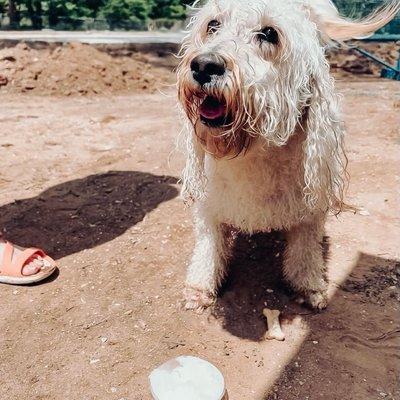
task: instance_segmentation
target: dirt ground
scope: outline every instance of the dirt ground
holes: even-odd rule
[[[159,364],[177,355],[196,355],[213,362],[225,374],[230,400],[348,400],[399,399],[400,345],[399,298],[400,263],[398,239],[400,231],[398,190],[400,89],[398,82],[369,78],[342,80],[337,84],[344,95],[344,108],[348,131],[347,142],[351,180],[349,200],[363,207],[360,214],[346,214],[328,219],[328,237],[331,305],[324,313],[315,314],[294,304],[279,278],[283,241],[279,233],[242,239],[231,267],[231,272],[214,308],[202,315],[182,311],[180,306],[185,270],[193,245],[191,216],[178,197],[182,158],[173,148],[180,127],[176,116],[174,91],[166,86],[156,93],[145,91],[89,97],[75,96],[64,97],[0,92],[0,200],[0,225],[8,238],[18,244],[41,246],[58,260],[59,273],[43,284],[29,287],[0,286],[0,400],[149,400],[148,375]],[[266,325],[261,313],[265,302],[283,310],[286,342],[263,341]]]
[[[329,49],[328,56],[332,70],[336,73],[350,77],[354,74],[360,74],[380,76],[381,66],[357,52],[354,47],[360,48],[379,58],[389,64],[395,66],[399,57],[399,42],[381,42],[351,41],[345,46],[338,48],[333,47]]]
[[[169,70],[156,67],[148,63],[145,56],[137,53],[126,56],[115,57],[92,46],[78,43],[72,43],[61,46],[50,46],[38,49],[30,47],[24,42],[12,47],[0,49],[0,90],[4,93],[29,93],[44,95],[60,95],[64,96],[105,94],[118,92],[147,91],[154,92],[162,83],[173,83],[173,77]]]
[[[36,46],[22,42],[15,46],[3,48],[4,44],[0,42],[0,93],[27,93],[43,95],[72,96],[78,95],[82,96],[102,94],[111,94],[136,91],[155,92],[163,84],[173,84],[174,77],[169,70],[177,65],[178,59],[168,51],[162,56],[156,52],[144,54],[130,51],[126,49],[112,47],[103,49],[80,43],[72,43],[61,46],[54,44],[46,46],[42,44]],[[352,47],[359,46],[392,65],[396,64],[399,52],[399,45],[395,42],[359,42],[355,41],[342,48],[330,48],[328,55],[333,72],[343,77],[351,77],[355,74],[380,76],[381,67],[358,53]]]

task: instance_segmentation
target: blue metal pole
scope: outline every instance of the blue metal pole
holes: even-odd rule
[[[400,48],[399,51],[399,55],[397,63],[397,69],[399,73],[400,70]]]
[[[400,56],[397,64],[397,68],[389,64],[370,53],[362,49],[356,47],[352,47],[352,48],[365,56],[384,66],[389,69],[397,73],[399,73],[400,71]]]

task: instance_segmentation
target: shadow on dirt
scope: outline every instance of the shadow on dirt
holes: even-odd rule
[[[266,307],[281,310],[290,303],[290,299],[294,294],[289,286],[285,284],[282,275],[282,265],[285,246],[284,234],[280,232],[262,233],[251,236],[239,236],[235,244],[227,278],[221,290],[216,303],[212,311],[213,316],[220,320],[224,328],[234,336],[254,341],[261,341],[266,331],[266,323],[261,311]],[[329,239],[325,237],[322,247],[325,261],[327,261],[329,252]]]
[[[174,185],[178,183],[178,178],[167,176],[157,176],[149,173],[126,171],[113,171],[106,173],[98,174],[60,184],[45,191],[36,197],[22,200],[17,200],[0,208],[0,225],[4,231],[7,239],[23,246],[29,246],[34,245],[43,249],[56,259],[93,247],[112,240],[143,219],[147,213],[155,209],[159,204],[172,199],[178,195],[178,190]]]
[[[309,329],[309,334],[272,388],[268,388],[263,399],[270,400],[324,399],[329,400],[343,399],[350,400],[386,398],[393,399],[400,397],[400,388],[397,383],[397,378],[400,371],[399,355],[400,347],[400,331],[398,315],[398,306],[400,298],[400,261],[359,253],[351,274],[337,291],[327,310],[319,314],[309,314],[303,318]]]
[[[229,273],[212,312],[226,331],[242,339],[261,342],[266,331],[266,322],[261,310],[266,306],[283,310],[283,329],[289,331],[293,320],[300,318],[310,333],[298,348],[288,341],[281,344],[294,350],[291,360],[273,386],[265,389],[263,400],[277,400],[320,399],[333,400],[342,399],[351,400],[383,398],[391,399],[400,398],[400,390],[396,383],[399,372],[400,330],[398,315],[400,300],[400,261],[360,253],[348,278],[337,290],[326,311],[318,313],[303,308],[291,301],[293,293],[284,283],[281,275],[282,257],[285,247],[284,234],[276,232],[269,234],[258,234],[251,237],[238,237]],[[323,249],[326,262],[329,254],[329,240],[325,237]]]

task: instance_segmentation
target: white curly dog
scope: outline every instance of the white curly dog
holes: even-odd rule
[[[280,230],[285,232],[287,242],[283,265],[284,277],[306,303],[313,308],[322,309],[327,305],[327,276],[322,250],[325,220],[328,212],[338,213],[344,209],[343,194],[346,183],[346,159],[343,149],[344,132],[338,107],[338,103],[325,54],[326,44],[370,35],[391,20],[399,9],[399,1],[395,0],[364,20],[354,21],[342,18],[331,0],[214,0],[194,9],[195,13],[190,23],[190,31],[182,47],[182,58],[178,72],[178,90],[186,125],[182,135],[186,156],[186,166],[183,172],[183,198],[193,203],[196,238],[194,253],[188,269],[185,293],[186,309],[201,309],[211,305],[224,278],[230,249],[225,227],[229,226],[246,233]]]

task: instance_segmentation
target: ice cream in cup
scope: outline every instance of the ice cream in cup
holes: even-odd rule
[[[212,364],[199,358],[190,356],[180,356],[165,363],[153,370],[149,377],[151,390],[154,400],[227,400],[224,378],[221,372]]]

